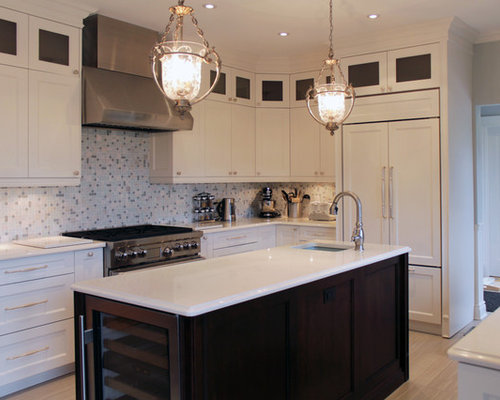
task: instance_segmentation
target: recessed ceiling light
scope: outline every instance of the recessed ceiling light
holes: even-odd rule
[[[281,32],[278,34],[282,37],[286,37],[290,34],[286,32],[285,32]]]
[[[217,7],[213,4],[211,3],[207,3],[203,5],[204,8],[209,9],[214,9]]]
[[[379,18],[379,14],[369,14],[367,17],[372,20],[378,19]]]

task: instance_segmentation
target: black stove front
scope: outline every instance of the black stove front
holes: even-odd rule
[[[133,270],[167,264],[172,264],[201,258],[199,254],[200,250],[202,232],[185,227],[154,225],[138,225],[124,227],[62,233],[66,236],[83,238],[107,242],[104,252],[104,275],[106,276]]]

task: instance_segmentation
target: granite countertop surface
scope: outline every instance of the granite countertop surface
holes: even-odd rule
[[[195,316],[317,280],[351,270],[412,251],[407,247],[371,244],[365,244],[365,252],[355,251],[351,242],[317,241],[323,245],[339,246],[347,250],[334,252],[302,249],[295,246],[284,246],[228,256],[140,270],[100,279],[76,283],[71,287],[76,291],[157,310],[187,316]]]
[[[500,308],[490,315],[466,335],[451,347],[448,351],[449,357],[460,362],[493,369],[500,370],[500,342],[499,338],[500,326]]]

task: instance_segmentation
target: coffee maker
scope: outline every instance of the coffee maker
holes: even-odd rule
[[[273,218],[281,216],[281,214],[275,207],[275,202],[272,198],[272,189],[268,187],[264,187],[261,192],[261,210],[258,217],[265,218]]]

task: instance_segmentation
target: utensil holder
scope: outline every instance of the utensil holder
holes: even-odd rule
[[[291,218],[300,218],[301,216],[301,203],[299,202],[289,202],[288,205],[288,217]]]

